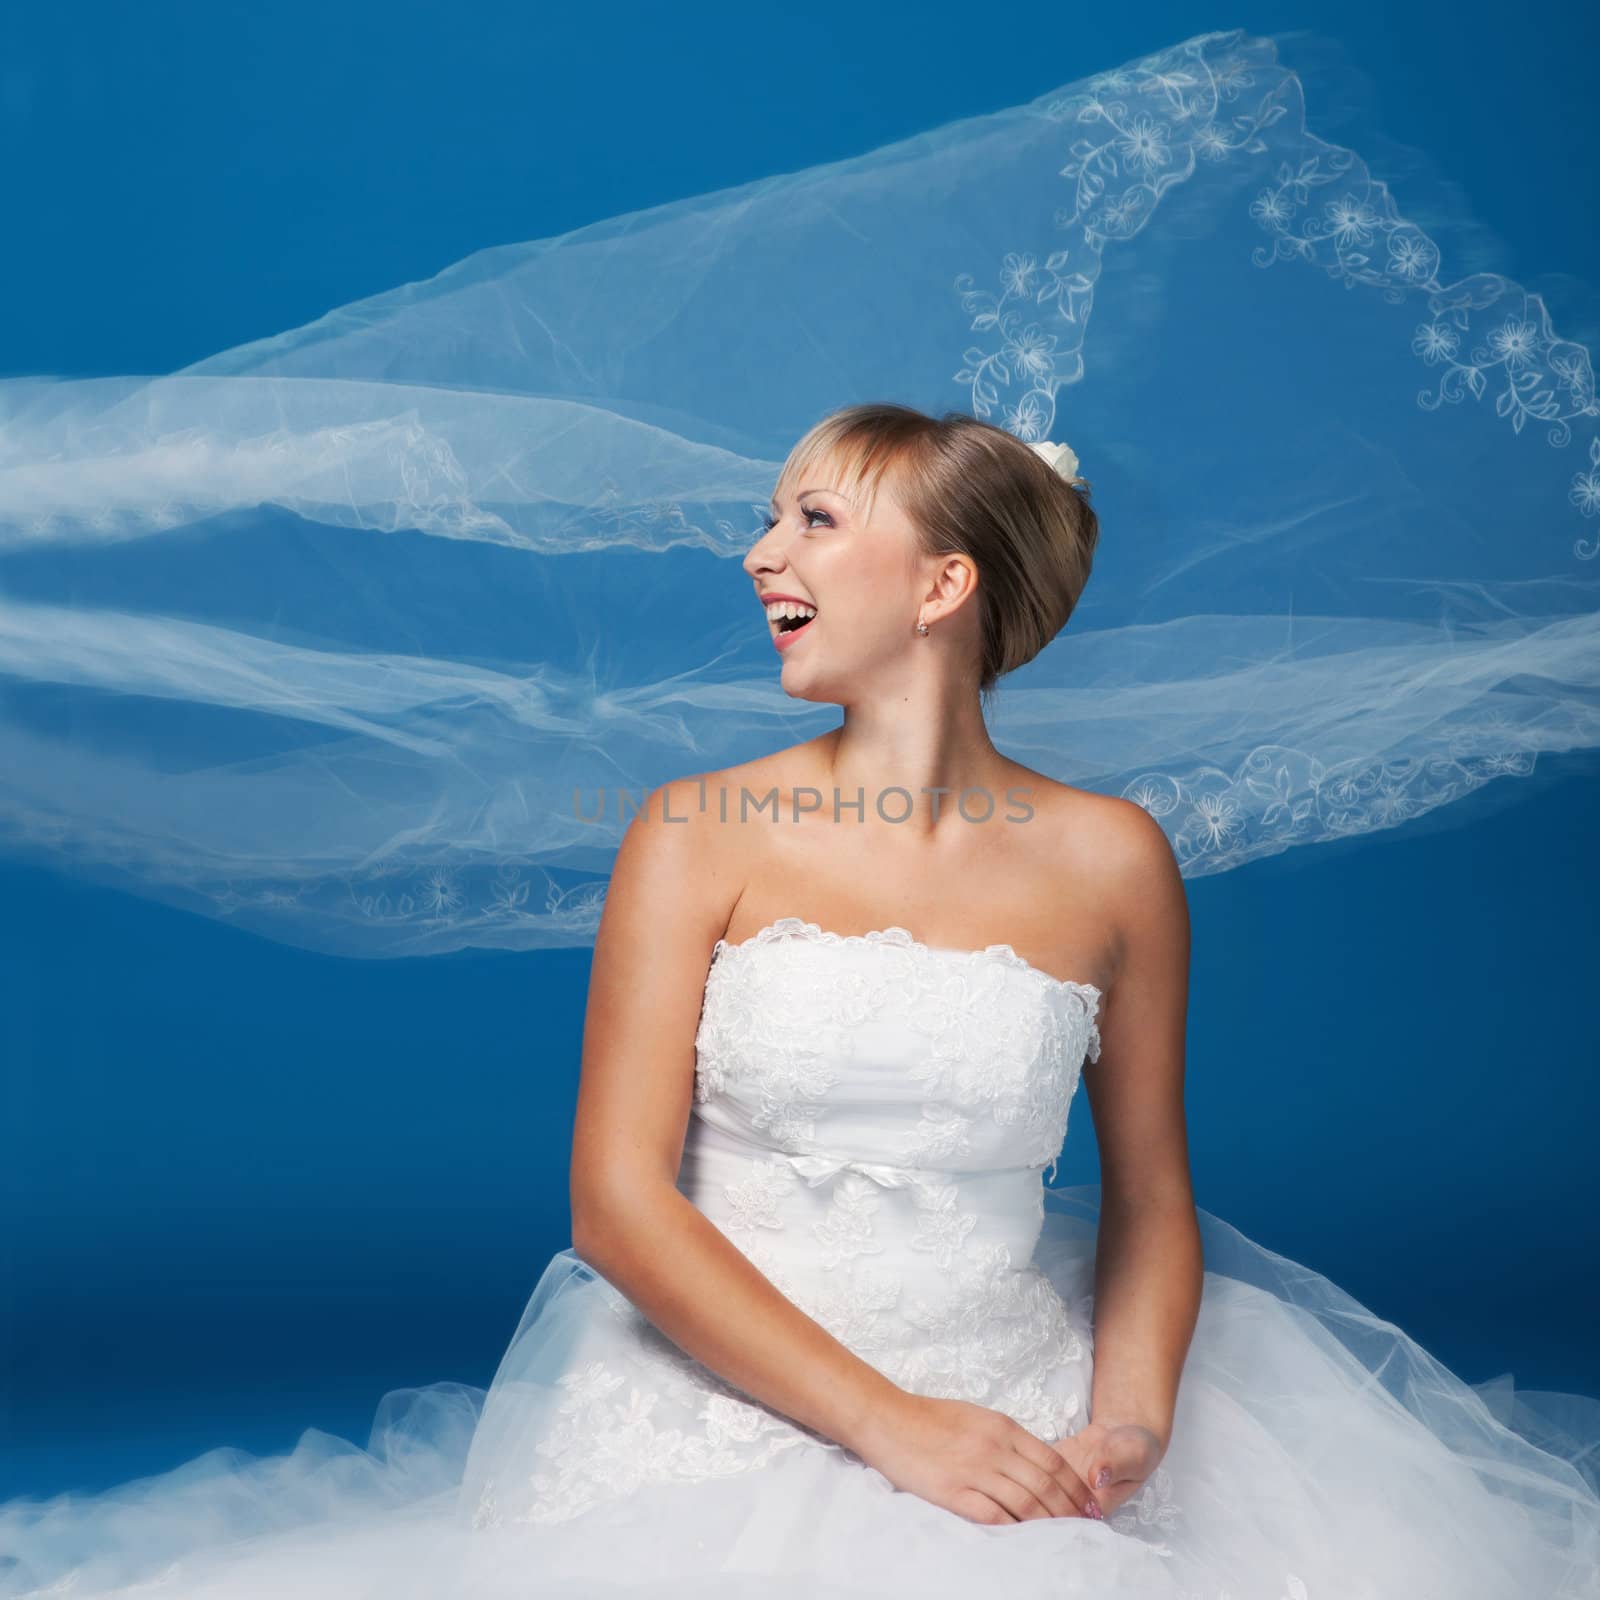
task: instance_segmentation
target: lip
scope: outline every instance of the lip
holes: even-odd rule
[[[781,651],[790,648],[811,626],[814,618],[805,624],[801,628],[787,631],[775,630],[772,635],[775,648]],[[790,601],[809,606],[814,605],[807,597],[775,591],[758,594],[758,602],[764,606],[781,601]]]
[[[786,631],[775,631],[772,636],[775,648],[780,651],[787,650],[797,643],[802,636],[809,631],[816,621],[814,617],[800,628]]]

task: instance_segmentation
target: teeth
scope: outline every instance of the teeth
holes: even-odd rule
[[[795,602],[781,601],[768,604],[765,609],[768,621],[774,623],[787,618],[813,618],[816,614],[816,608]]]

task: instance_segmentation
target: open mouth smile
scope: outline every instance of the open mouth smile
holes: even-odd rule
[[[775,646],[781,650],[789,647],[799,636],[810,628],[817,615],[816,608],[801,602],[778,600],[768,604],[766,610],[769,624],[774,630],[772,635]]]

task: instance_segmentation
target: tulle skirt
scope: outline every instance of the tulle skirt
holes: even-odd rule
[[[1169,1451],[1142,1489],[1102,1523],[1079,1517],[980,1525],[895,1487],[846,1448],[803,1430],[774,1430],[771,1449],[688,1452],[674,1419],[694,1416],[694,1372],[704,1374],[703,1398],[726,1388],[678,1352],[688,1388],[663,1397],[639,1383],[607,1397],[631,1417],[620,1446],[578,1494],[530,1519],[520,1488],[549,1475],[552,1441],[585,1424],[581,1374],[656,1370],[646,1340],[660,1340],[619,1292],[568,1249],[547,1264],[489,1391],[445,1382],[385,1395],[365,1449],[314,1429],[281,1457],[217,1449],[171,1472],[96,1494],[0,1506],[0,1593],[260,1597],[501,1597],[633,1594],[660,1596],[962,1596],[1007,1591],[1111,1600],[1567,1600],[1600,1596],[1600,1400],[1517,1390],[1508,1376],[1473,1387],[1316,1271],[1274,1253],[1201,1209],[1206,1268],[1200,1311],[1182,1375]],[[1090,1344],[1098,1190],[1080,1186],[1050,1189],[1036,1258]],[[1060,1382],[1086,1385],[1093,1357]]]

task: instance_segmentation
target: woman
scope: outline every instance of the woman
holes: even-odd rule
[[[785,463],[767,527],[743,562],[793,696],[843,706],[838,730],[751,763],[661,786],[627,831],[595,944],[572,1168],[573,1246],[549,1263],[495,1379],[455,1482],[445,1387],[387,1427],[387,1454],[368,1477],[318,1487],[322,1517],[241,1543],[199,1539],[154,1578],[159,1592],[184,1595],[831,1594],[969,1594],[999,1585],[1064,1595],[1239,1597],[1589,1595],[1600,1581],[1600,1498],[1571,1466],[1492,1420],[1481,1396],[1316,1274],[1249,1247],[1286,1271],[1275,1285],[1207,1266],[1187,1165],[1182,1088],[1189,933],[1182,882],[1165,835],[1138,805],[1058,785],[1000,754],[984,731],[981,695],[1056,636],[1086,584],[1099,530],[1070,449],[1029,446],[979,419],[863,404],[823,418]],[[1080,1073],[1087,1082],[1105,1178],[1096,1228],[1045,1188]],[[194,1475],[198,1508],[218,1487],[273,1493],[251,1467]],[[180,1473],[143,1491],[152,1529],[185,1506]],[[73,1593],[132,1593],[107,1581],[91,1555],[71,1579]],[[303,1491],[315,1474],[278,1467],[280,1484]]]
[[[851,1447],[895,1484],[982,1523],[1057,1515],[1100,1517],[1125,1501],[1156,1467],[1171,1431],[1179,1368],[1193,1326],[1202,1270],[1182,1126],[1182,1048],[1188,936],[1182,884],[1164,833],[1138,805],[1060,785],[1002,756],[986,731],[980,697],[1060,632],[1087,580],[1099,529],[1087,498],[1001,428],[954,414],[939,424],[905,407],[857,406],[827,418],[801,442],[780,479],[767,529],[743,563],[767,612],[787,695],[844,706],[839,729],[748,765],[662,788],[632,826],[619,856],[596,948],[572,1186],[575,1248],[681,1344],[745,1391]],[[1117,1362],[1099,1365],[1093,1414],[1056,1450],[944,1386],[933,1399],[898,1389],[772,1290],[695,1205],[729,1222],[699,1149],[690,1197],[678,1191],[700,970],[708,952],[765,940],[787,924],[879,930],[894,914],[945,952],[1018,944],[1038,977],[1089,998],[1116,997],[1098,1025],[1122,1070],[1096,1067],[1089,1078],[1111,1197],[1101,1231],[1112,1247],[1096,1298]],[[967,1113],[942,1099],[907,1102],[968,1149]],[[765,1101],[747,1133],[773,1128],[780,1114]],[[814,1032],[808,1007],[779,1025]],[[796,1123],[783,1148],[815,1145]],[[972,1107],[997,1110],[986,1085]],[[869,1186],[858,1203],[884,1208]]]
[[[285,1459],[214,1458],[85,1503],[0,1507],[0,1583],[86,1595],[149,1582],[169,1595],[970,1594],[1002,1585],[1130,1597],[1593,1594],[1598,1533],[1584,1435],[1541,1450],[1394,1326],[1193,1206],[1182,1125],[1186,874],[1386,826],[1594,737],[1593,616],[1560,575],[1587,507],[1569,460],[1507,427],[1464,450],[1462,414],[1417,408],[1411,362],[1458,377],[1473,339],[1500,340],[1516,417],[1562,404],[1527,383],[1529,350],[1571,377],[1570,420],[1589,415],[1583,363],[1503,280],[1440,284],[1429,240],[1299,118],[1298,83],[1267,42],[1210,34],[1074,89],[865,158],[501,252],[149,386],[8,389],[0,526],[116,548],[0,601],[5,665],[56,691],[139,690],[207,715],[172,719],[183,760],[139,764],[95,715],[53,744],[16,710],[6,817],[26,839],[247,925],[366,955],[569,941],[589,929],[597,839],[568,824],[569,752],[588,742],[618,770],[699,774],[656,786],[603,881],[572,1179],[574,1241],[545,1270],[486,1399],[449,1383],[386,1398],[367,1453],[310,1442]],[[1084,593],[1097,526],[1053,422],[1070,383],[1131,508],[1093,586],[1106,625],[1050,643]],[[700,652],[731,634],[705,551],[743,559],[742,606],[774,596],[781,689],[725,677]],[[1103,1151],[1104,1197],[1044,1186],[1081,1073]],[[1033,660],[1023,733],[1041,771],[1002,758],[980,716],[986,686]],[[885,405],[830,415],[768,472],[846,380],[851,391],[970,399],[971,416]],[[587,652],[616,621],[649,648],[644,682],[615,693]],[[844,725],[796,746],[764,735],[803,705],[846,708]],[[617,574],[648,552],[650,630]],[[736,516],[772,487],[771,526],[752,543]],[[1122,249],[1142,260],[1130,295],[1113,270]],[[543,904],[516,870],[551,869]],[[535,556],[579,556],[559,580]]]
[[[674,1594],[725,1573],[808,1591],[971,1593],[986,1582],[1056,1594],[1230,1596],[1578,1593],[1600,1573],[1600,1502],[1569,1468],[1491,1423],[1479,1397],[1406,1338],[1315,1280],[1274,1292],[1204,1267],[1182,1118],[1188,927],[1182,883],[1166,838],[1140,806],[1055,784],[999,753],[985,732],[980,696],[1056,636],[1086,584],[1099,530],[1068,449],[1037,450],[975,418],[864,404],[828,416],[801,441],[781,472],[767,528],[743,562],[780,654],[784,692],[844,707],[838,730],[755,762],[661,787],[628,829],[596,942],[572,1176],[574,1251],[626,1300],[568,1264],[501,1364],[466,1473],[477,1525],[624,1530],[599,1563],[583,1544],[529,1547],[557,1570],[621,1577],[646,1550]],[[1080,1068],[1087,1082],[1105,1178],[1096,1238],[1045,1205],[1044,1170],[1059,1147]]]

